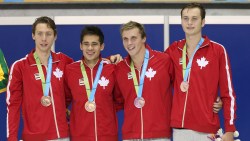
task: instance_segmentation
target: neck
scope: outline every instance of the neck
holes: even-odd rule
[[[189,49],[194,50],[202,37],[201,34],[197,34],[197,35],[190,36],[186,36],[186,41],[187,49]]]
[[[40,60],[41,64],[45,65],[46,67],[48,64],[48,60],[50,55],[50,51],[48,52],[41,52],[37,50],[34,52],[36,52]]]
[[[99,59],[100,58],[98,58],[94,60],[90,60],[84,59],[84,61],[88,67],[92,69],[93,67],[94,69],[94,67],[97,63]]]
[[[131,58],[136,68],[141,68],[141,67],[143,63],[146,50],[145,46],[144,48],[141,49],[140,53],[137,54],[133,56],[131,56]]]

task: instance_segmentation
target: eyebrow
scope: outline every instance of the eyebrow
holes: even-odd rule
[[[99,41],[95,41],[91,42],[87,41],[83,41],[82,43],[99,43]]]

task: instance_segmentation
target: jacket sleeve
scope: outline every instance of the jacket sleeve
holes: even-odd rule
[[[175,73],[174,67],[174,63],[171,56],[173,54],[170,53],[172,48],[174,48],[171,46],[176,46],[176,43],[175,42],[171,44],[164,52],[165,53],[170,57],[169,61],[170,60],[169,74],[171,78],[170,81],[171,79],[171,86],[174,87]]]
[[[5,92],[6,90],[8,79],[8,67],[6,61],[4,57],[4,55],[1,49],[0,50],[0,93]]]
[[[117,80],[118,78],[116,74],[118,73],[115,71],[115,86],[113,92],[114,93],[114,97],[115,107],[116,111],[122,110],[124,107],[124,99],[120,90]]]
[[[61,58],[64,62],[65,64],[64,68],[65,66],[64,71],[65,75],[64,80],[64,85],[65,99],[66,107],[67,109],[70,104],[72,99],[71,92],[68,86],[68,82],[69,74],[70,74],[69,72],[69,68],[67,66],[72,63],[73,63],[73,59],[66,55],[62,53],[59,54],[61,54]],[[68,109],[65,110],[68,111]]]
[[[66,108],[70,105],[72,100],[72,96],[69,86],[68,81],[69,77],[69,73],[68,68],[66,65],[65,74],[64,84],[65,98]]]
[[[22,101],[22,94],[23,90],[22,89],[23,85],[22,80],[22,74],[19,67],[17,63],[14,63],[11,68],[9,77],[9,81],[8,83],[6,96],[7,110],[7,140],[10,141],[17,141],[18,129],[19,129],[20,113],[20,109]]]
[[[223,50],[221,54],[220,55],[219,66],[220,64],[219,77],[219,82],[221,98],[223,102],[224,121],[225,127],[225,131],[228,132],[233,132],[237,129],[235,129],[236,109],[236,97],[232,82],[232,77],[231,68],[229,60],[229,58],[224,47],[223,46]]]

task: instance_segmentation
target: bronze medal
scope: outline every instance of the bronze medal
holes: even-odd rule
[[[136,108],[141,108],[145,105],[145,101],[143,97],[137,97],[136,99],[135,97],[134,104]]]
[[[91,112],[95,111],[96,107],[96,105],[94,101],[90,102],[91,101],[87,101],[85,104],[85,107],[86,111]]]
[[[189,86],[188,82],[184,81],[183,81],[180,86],[181,91],[183,92],[187,92],[187,91],[189,87]]]
[[[51,105],[51,97],[49,96],[42,96],[41,100],[41,104],[45,107],[47,107]]]

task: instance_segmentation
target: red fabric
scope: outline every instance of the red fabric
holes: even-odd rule
[[[61,53],[52,53],[53,64],[52,65],[51,86],[50,88],[53,93],[49,92],[49,94],[52,98],[52,93],[55,107],[55,116],[53,113],[53,109],[52,105],[45,107],[41,105],[41,98],[43,95],[41,80],[36,77],[38,73],[38,69],[35,62],[33,51],[25,57],[15,62],[12,66],[10,70],[9,82],[7,89],[7,97],[6,99],[8,112],[7,113],[7,133],[9,136],[8,141],[16,141],[18,132],[20,115],[20,109],[22,109],[22,116],[24,124],[23,135],[23,139],[29,140],[29,138],[55,139],[59,138],[64,138],[69,136],[68,131],[68,125],[66,120],[65,107],[65,97],[63,83],[64,78],[64,74],[62,74],[62,77],[56,77],[55,72],[60,71],[64,73],[65,66],[73,61],[72,59]],[[46,79],[46,70],[45,66],[42,66],[45,77]],[[57,121],[58,130],[59,137],[57,134],[55,121]]]
[[[95,119],[94,112],[87,112],[85,109],[85,104],[88,100],[86,89],[82,81],[80,86],[80,81],[83,77],[80,66],[80,60],[67,66],[66,73],[66,83],[70,92],[67,96],[72,99],[68,103],[72,102],[72,108],[70,118],[70,126],[71,140],[74,141],[83,141],[81,140],[95,141],[95,135],[97,135],[98,141],[118,141],[118,127],[116,113],[116,109],[115,104],[118,100],[116,96],[113,92],[114,87],[116,79],[114,74],[115,66],[116,65],[104,63],[102,72],[100,78],[98,82],[103,81],[104,83],[104,80],[109,81],[107,86],[101,86],[101,83],[98,83],[97,89],[95,94],[96,112],[96,126],[97,134],[95,131]],[[84,63],[89,82],[91,88],[97,72],[100,61],[95,65],[93,69],[91,69]]]
[[[225,121],[225,126],[226,132],[231,131],[235,131],[234,121],[236,117],[235,111],[236,107],[235,98],[236,98],[232,83],[231,70],[229,59],[225,49],[222,45],[208,39],[208,37],[204,36],[205,40],[194,56],[190,73],[189,80],[189,84],[188,95],[180,90],[180,85],[183,80],[182,71],[182,64],[180,63],[182,56],[182,50],[184,46],[186,41],[184,39],[179,41],[174,42],[165,52],[170,55],[171,59],[173,60],[175,73],[174,92],[172,111],[171,122],[171,126],[177,128],[185,128],[190,129],[201,132],[210,133],[216,133],[220,127],[218,114],[213,112],[213,104],[216,100],[218,93],[218,89],[220,89],[220,96],[223,102],[224,113]],[[208,61],[206,65],[199,64],[203,57],[203,62]],[[230,126],[230,119],[232,119],[232,123]],[[185,105],[185,100],[186,101],[186,108]],[[188,58],[187,61],[188,64]]]
[[[171,88],[170,84],[173,77],[173,68],[171,60],[168,55],[157,51],[152,50],[148,45],[146,47],[149,51],[150,58],[148,64],[146,71],[146,73],[151,73],[151,77],[150,75],[144,77],[144,84],[142,94],[142,96],[145,100],[145,104],[142,110],[142,118],[141,115],[141,110],[134,106],[134,99],[137,97],[131,73],[130,64],[130,56],[126,57],[122,62],[118,63],[116,70],[116,74],[118,85],[116,92],[120,92],[124,99],[124,121],[123,125],[122,130],[123,139],[140,139],[143,133],[143,139],[154,138],[169,138],[171,135],[170,120],[172,97]],[[135,68],[136,73],[138,82],[141,71]],[[141,127],[141,122],[143,122],[143,130]],[[152,75],[154,71],[156,72]]]

